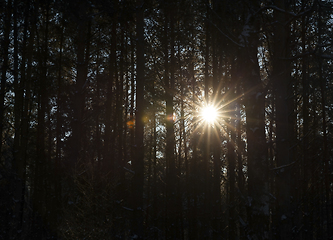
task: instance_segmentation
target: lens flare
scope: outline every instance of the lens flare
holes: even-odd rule
[[[215,106],[210,105],[203,107],[201,110],[201,116],[203,120],[204,121],[208,123],[212,123],[217,120],[218,112],[217,108],[213,107]]]

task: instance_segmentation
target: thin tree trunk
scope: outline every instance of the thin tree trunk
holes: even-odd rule
[[[135,77],[134,79],[135,72],[134,65],[135,67],[134,52],[134,43],[132,34],[130,32],[130,45],[131,47],[130,52],[131,52],[130,56],[131,66],[130,70],[131,74],[131,84],[130,88],[131,90],[131,94],[130,99],[131,97],[130,104],[130,119],[129,123],[130,131],[130,140],[131,148],[130,146],[131,156],[131,161],[135,160],[134,159],[135,149],[134,150],[135,140],[135,136],[134,125],[135,121],[134,116],[134,111],[135,107],[134,106],[135,102],[134,99],[136,90],[135,89]]]
[[[309,199],[305,196],[308,195],[308,182],[310,178],[310,170],[309,172],[310,167],[308,151],[309,151],[309,86],[307,70],[308,61],[306,55],[302,60],[302,71],[303,103],[302,107],[303,119],[303,136],[302,140],[303,154],[302,159],[303,171],[303,187],[302,185],[303,191],[303,196],[305,199]],[[304,239],[312,239],[312,233],[311,228],[312,226],[310,214],[309,215],[310,202],[305,202],[303,210],[305,214],[303,218],[304,230],[302,234]],[[304,53],[307,51],[305,47],[306,45],[306,16],[302,16],[302,52]]]
[[[325,195],[326,224],[326,228],[327,226],[326,232],[327,236],[331,236],[332,231],[331,226],[332,219],[331,218],[331,211],[333,210],[332,205],[333,201],[331,200],[329,195],[330,193],[330,187],[332,180],[330,180],[330,175],[329,171],[330,167],[328,159],[328,148],[327,131],[326,108],[327,104],[326,103],[326,96],[325,92],[326,86],[326,81],[323,77],[322,54],[322,9],[319,3],[318,16],[318,37],[319,53],[318,64],[319,76],[321,99],[322,124],[323,140],[323,155],[322,157],[324,165],[324,171]]]
[[[181,98],[180,107],[181,121],[181,125],[182,137],[184,145],[184,151],[183,149],[184,154],[183,161],[184,161],[185,169],[185,191],[187,207],[187,211],[189,211],[190,207],[190,203],[189,184],[189,170],[188,157],[187,138],[186,130],[185,126],[185,122],[184,103],[184,97],[186,93],[184,91],[184,86],[182,82],[181,84]],[[183,229],[183,235],[185,232],[185,226]],[[187,213],[186,217],[187,219],[188,217],[188,213]],[[188,219],[186,220],[189,221]]]
[[[6,84],[7,82],[7,72],[9,69],[9,50],[11,26],[12,4],[12,0],[8,0],[6,6],[3,10],[4,14],[3,36],[3,40],[1,43],[1,49],[3,57],[1,72],[0,107],[0,162],[4,162],[5,168],[9,170],[11,167],[11,160],[3,159],[5,155],[3,150],[4,150],[3,146],[6,141],[3,137],[4,135],[5,108],[6,110],[5,101],[5,97],[7,90]],[[7,226],[3,228],[4,232],[3,237],[9,239],[12,234],[12,230],[10,224],[7,224]],[[13,220],[11,212],[8,208],[5,212],[3,219],[5,223],[9,223]]]
[[[238,174],[237,179],[237,184],[239,192],[239,197],[238,199],[239,203],[238,207],[239,217],[242,221],[239,227],[240,235],[240,239],[243,239],[245,235],[245,227],[244,223],[245,217],[245,209],[244,205],[245,201],[244,197],[245,195],[245,184],[243,168],[243,158],[242,156],[244,152],[244,144],[242,138],[241,119],[240,104],[238,99],[241,96],[239,84],[238,82],[236,88],[237,89],[236,91],[238,98],[236,101],[236,130],[237,138],[236,142],[237,148],[237,170]]]
[[[106,102],[105,123],[104,147],[103,152],[103,165],[107,173],[113,171],[114,171],[113,155],[114,155],[113,149],[114,147],[114,139],[113,141],[114,135],[112,129],[112,120],[116,121],[112,119],[113,115],[113,95],[114,97],[113,85],[116,84],[116,60],[117,56],[116,53],[117,35],[116,37],[117,29],[117,14],[114,14],[112,23],[111,36],[111,48],[110,53],[109,78],[107,84]]]
[[[14,153],[15,169],[17,176],[17,182],[15,199],[17,199],[17,206],[15,214],[18,218],[18,231],[20,231],[18,236],[23,237],[23,233],[22,231],[24,219],[25,195],[26,160],[27,140],[27,135],[22,135],[28,133],[24,131],[28,129],[28,120],[24,114],[26,113],[24,108],[28,101],[24,99],[23,95],[24,89],[27,85],[26,80],[26,69],[25,67],[27,55],[27,43],[29,19],[29,12],[30,2],[28,1],[25,6],[25,15],[23,29],[22,53],[21,56],[20,80],[18,83],[18,77],[15,87],[15,103],[14,107],[15,117],[15,126]],[[15,13],[18,9],[14,9]],[[18,71],[18,66],[16,66]]]
[[[154,148],[153,145],[154,136],[152,131],[154,131],[153,127],[150,131],[150,136],[148,145],[149,149],[148,163],[147,176],[147,197],[146,206],[150,206],[151,204],[152,177],[152,164]],[[145,222],[147,225],[151,225],[150,219],[151,221],[150,215],[151,215],[150,211],[150,207],[148,207],[145,213]]]
[[[183,122],[181,121],[179,123],[179,142],[178,159],[177,180],[177,205],[179,217],[179,233],[180,231],[179,239],[184,239],[184,213],[183,208],[182,195],[183,189],[181,184],[182,182],[182,166],[184,157],[183,152],[184,147],[183,146],[183,142],[185,146],[186,144],[187,143],[183,141],[185,132],[183,129]],[[177,48],[177,56],[178,68],[179,74],[177,74],[178,77],[177,82],[182,81],[183,77],[182,73],[181,75],[182,70],[181,57],[181,45],[180,41],[178,41]],[[184,88],[183,90],[182,82],[180,82],[180,98],[184,100]],[[177,30],[176,35],[179,36],[180,34],[180,30],[179,21],[177,24]],[[180,106],[180,111],[182,112],[183,111],[182,106]],[[181,101],[180,105],[184,103],[181,99],[180,101]],[[183,119],[183,116],[181,116],[181,120]],[[178,17],[178,12],[177,15]]]
[[[117,126],[116,128],[118,133],[118,157],[116,167],[118,168],[116,172],[119,174],[123,180],[123,176],[124,172],[122,167],[123,165],[123,150],[124,152],[123,145],[123,141],[124,129],[123,120],[124,110],[123,106],[124,100],[123,101],[124,93],[123,87],[124,83],[124,32],[125,31],[121,30],[120,37],[121,44],[120,45],[120,50],[119,71],[119,75],[117,79],[117,100],[116,104],[117,120],[116,122]]]
[[[1,44],[3,61],[2,62],[1,74],[0,105],[0,152],[1,156],[3,156],[2,152],[3,136],[4,125],[5,113],[5,104],[4,99],[5,101],[6,87],[7,78],[6,76],[9,66],[8,62],[9,58],[8,57],[8,53],[10,41],[9,36],[11,29],[11,20],[12,4],[11,0],[8,0],[7,3],[5,11],[4,21],[3,32],[4,35],[3,40]]]
[[[34,193],[33,197],[34,205],[34,210],[37,211],[35,216],[36,224],[38,221],[41,217],[43,219],[46,215],[45,203],[46,201],[46,196],[44,191],[46,186],[46,158],[47,156],[45,147],[46,135],[45,129],[46,127],[45,120],[45,116],[48,102],[47,101],[47,71],[48,49],[48,36],[49,30],[48,26],[49,20],[49,6],[47,2],[45,6],[45,11],[44,21],[45,27],[43,35],[43,40],[41,44],[38,48],[43,50],[39,52],[39,75],[38,102],[38,111],[37,115],[38,123],[37,127],[36,148],[36,152],[37,156],[35,165],[34,188]],[[37,225],[35,227],[39,228]]]
[[[214,169],[213,170],[213,188],[212,197],[213,197],[212,201],[213,219],[214,239],[219,239],[220,235],[221,215],[221,145],[220,126],[216,125],[213,131],[211,139],[212,143]],[[212,32],[212,41],[213,47],[212,51],[213,71],[213,83],[212,81],[213,89],[213,101],[216,105],[220,100],[222,96],[220,94],[221,90],[220,85],[218,65],[218,56],[217,58],[218,53],[216,53],[217,49],[217,35],[215,31]]]
[[[152,212],[152,221],[156,222],[155,223],[154,225],[157,229],[159,226],[159,221],[155,221],[157,220],[158,213],[157,184],[157,135],[156,127],[157,129],[156,116],[156,103],[157,102],[153,101],[153,107],[152,105],[153,111],[153,161],[153,186],[152,193],[153,197]],[[152,93],[153,99],[156,99],[155,87],[155,83],[153,83],[153,87]],[[156,228],[153,233],[153,237],[154,239],[158,239],[158,232]],[[156,66],[156,63],[154,63],[154,66]]]
[[[163,75],[165,94],[165,99],[170,105],[170,100],[168,102],[169,89],[169,56],[168,41],[169,43],[168,37],[168,33],[169,17],[167,5],[168,3],[164,3],[164,20],[163,39],[161,39],[162,45],[163,43],[164,57],[163,55],[164,63],[164,77]],[[168,239],[169,233],[169,218],[168,210],[169,204],[169,189],[168,182],[166,182],[165,193],[165,211],[164,215],[165,227],[165,233],[166,239]],[[170,144],[171,143],[166,143],[165,151],[166,173],[165,172],[166,178],[169,178],[170,174],[169,173],[170,168],[169,167],[169,162],[170,148]],[[166,120],[165,118],[166,126],[167,131],[171,128],[167,126],[170,125],[170,121],[168,119],[168,110],[168,104],[166,104]],[[168,136],[166,132],[166,139],[167,137]],[[171,150],[173,154],[173,148]],[[167,138],[166,141],[167,142]]]
[[[14,162],[15,160],[18,164],[19,162],[18,157],[19,159],[19,154],[20,150],[19,147],[20,139],[19,141],[20,135],[20,106],[22,105],[22,101],[20,98],[20,89],[18,75],[18,70],[19,72],[18,65],[19,65],[18,61],[18,53],[19,49],[18,42],[18,12],[17,14],[18,9],[17,4],[18,0],[14,0],[13,15],[13,24],[14,32],[13,30],[14,37],[13,35],[14,41],[13,39],[14,45],[14,54],[13,58],[14,62],[14,70],[13,74],[14,82],[13,81],[15,95],[14,112],[14,131],[15,129],[14,138]]]
[[[62,93],[63,89],[62,78],[62,60],[63,62],[62,56],[63,52],[64,32],[64,19],[62,19],[61,33],[59,47],[59,53],[57,79],[57,100],[56,123],[56,136],[55,157],[54,176],[54,180],[55,200],[54,207],[56,216],[61,208],[61,162],[62,158],[61,149],[61,144],[62,140],[61,139],[63,135],[62,126],[63,122],[62,115],[63,108],[62,103]],[[56,227],[60,223],[56,220]]]
[[[197,218],[197,188],[198,186],[197,175],[198,149],[197,151],[198,145],[198,135],[197,131],[193,131],[191,135],[191,143],[193,151],[192,154],[192,158],[189,164],[187,173],[188,175],[189,200],[188,214],[189,224],[189,239],[194,239],[192,240],[198,239]],[[189,69],[190,75],[190,79],[192,83],[192,100],[193,104],[197,104],[196,97],[196,85],[194,73],[194,65],[191,58]],[[194,130],[197,126],[193,126]],[[196,119],[193,120],[194,124]]]
[[[73,151],[72,154],[72,167],[76,167],[80,162],[84,160],[83,147],[84,129],[83,122],[85,103],[85,91],[84,91],[87,79],[88,59],[85,57],[89,56],[89,39],[87,39],[87,31],[86,33],[88,27],[86,17],[88,17],[84,14],[77,18],[77,24],[78,30],[76,42],[77,48],[77,72],[75,88],[74,105],[73,107],[74,111],[74,118],[72,124]],[[86,9],[85,3],[80,6],[80,13],[85,13]]]
[[[101,55],[102,54],[98,53],[97,60],[96,79],[96,104],[95,108],[97,111],[97,113],[95,115],[95,123],[96,133],[95,146],[97,153],[97,168],[99,172],[103,169],[100,168],[102,167],[101,162],[102,161],[101,156],[102,156],[101,149],[102,142],[101,137],[100,117],[100,104],[101,100],[100,95],[101,81],[102,75],[100,74],[100,70],[99,66],[101,66]],[[101,39],[101,36],[99,31],[99,39]]]
[[[235,196],[236,180],[236,172],[235,174],[236,166],[235,146],[236,140],[236,118],[235,120],[236,114],[236,101],[230,102],[230,115],[230,136],[228,140],[227,147],[228,172],[229,190],[228,202],[229,208],[229,225],[228,223],[229,229],[229,240],[233,240],[237,238],[236,215],[236,200]],[[229,85],[229,95],[231,99],[236,99],[235,88],[235,84],[231,83]],[[236,74],[235,69],[235,64],[233,64],[231,70],[232,80]]]
[[[143,218],[143,198],[144,176],[144,116],[145,110],[144,94],[145,76],[144,41],[144,0],[137,0],[136,21],[136,30],[137,36],[136,54],[137,58],[136,64],[137,68],[136,89],[136,110],[137,108],[135,123],[135,138],[136,156],[133,163],[134,170],[133,183],[134,191],[133,196],[133,208],[134,212],[133,225],[133,230],[138,239],[144,239]]]
[[[166,170],[166,182],[167,186],[166,193],[166,210],[167,208],[166,217],[166,239],[174,239],[178,234],[177,228],[178,224],[177,210],[176,205],[176,179],[175,156],[174,125],[173,107],[173,103],[175,75],[174,70],[175,66],[175,54],[174,43],[175,39],[174,28],[174,14],[170,11],[174,5],[173,2],[166,3],[165,15],[166,19],[164,32],[165,36],[164,43],[165,73],[164,77],[166,108],[166,140],[165,157],[167,165]],[[170,64],[169,61],[169,47],[167,38],[169,30],[170,32]],[[170,24],[170,30],[168,28],[168,21]]]
[[[209,203],[210,197],[210,191],[209,184],[210,176],[209,178],[210,172],[209,166],[210,158],[210,152],[211,150],[210,145],[211,135],[212,129],[210,124],[204,124],[202,131],[204,140],[203,149],[202,171],[203,179],[203,184],[202,182],[204,196],[203,203],[201,222],[202,222],[201,228],[201,232],[205,235],[207,235],[209,226],[210,218],[210,201]],[[209,94],[209,90],[211,86],[211,80],[209,72],[210,64],[210,51],[211,41],[210,37],[211,33],[210,29],[209,16],[205,21],[205,34],[206,42],[205,40],[204,73],[204,104],[211,104],[211,100]],[[208,14],[209,8],[209,0],[206,3],[206,10]]]
[[[279,222],[278,225],[278,235],[280,239],[290,239],[291,237],[292,222],[290,197],[291,193],[290,180],[291,182],[291,168],[287,167],[291,162],[290,150],[289,150],[291,138],[290,139],[289,126],[289,107],[290,79],[290,74],[288,65],[289,63],[283,59],[287,57],[288,46],[287,42],[288,38],[287,28],[285,25],[287,19],[284,13],[277,10],[274,14],[275,21],[276,23],[274,31],[274,48],[272,66],[273,64],[273,69],[272,78],[275,90],[276,97],[275,101],[276,111],[275,121],[276,125],[276,161],[279,171],[276,178],[277,194],[277,218]],[[276,1],[276,6],[281,9],[287,9],[283,1]]]

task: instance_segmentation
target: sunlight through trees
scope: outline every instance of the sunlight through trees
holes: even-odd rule
[[[331,147],[333,143],[333,66],[332,61],[333,2],[328,0],[274,0],[236,0],[232,1],[184,0],[157,1],[153,0],[1,0],[0,8],[0,239],[91,239],[214,240],[259,239],[333,239],[333,153]]]

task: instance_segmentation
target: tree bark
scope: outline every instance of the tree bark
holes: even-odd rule
[[[323,61],[321,56],[322,54],[322,8],[319,3],[318,16],[318,25],[317,23],[318,31],[318,43],[319,47],[318,68],[318,75],[320,84],[321,102],[322,127],[323,137],[323,155],[322,157],[325,168],[324,172],[325,178],[324,177],[325,193],[326,221],[327,221],[326,225],[327,227],[326,232],[327,236],[331,236],[332,228],[331,230],[330,224],[332,220],[330,216],[333,209],[332,206],[332,202],[333,202],[330,198],[330,187],[332,183],[332,178],[329,177],[330,175],[329,171],[330,167],[329,163],[327,131],[326,109],[327,105],[326,100],[326,92],[327,86],[325,78],[323,76]]]
[[[309,151],[309,82],[307,70],[308,70],[308,57],[304,56],[302,60],[302,81],[303,93],[302,91],[303,99],[302,111],[303,117],[303,128],[302,135],[303,139],[302,144],[303,151],[302,160],[302,179],[303,183],[302,186],[303,192],[303,196],[306,199],[311,199],[311,197],[306,197],[308,194],[308,182],[310,178],[310,167],[308,151]],[[312,235],[311,226],[312,226],[311,219],[311,215],[309,212],[311,207],[310,200],[304,203],[303,209],[304,213],[303,222],[305,231],[302,231],[302,237],[305,239],[312,239],[311,233]],[[306,16],[302,16],[302,52],[304,53],[307,51],[305,45],[306,47]]]
[[[176,178],[175,155],[174,125],[173,107],[174,107],[173,99],[174,95],[175,79],[175,52],[174,13],[173,14],[174,1],[165,3],[165,18],[164,33],[165,37],[164,42],[164,62],[165,66],[164,83],[165,89],[166,111],[166,146],[165,150],[166,168],[166,221],[166,239],[173,239],[177,237],[178,233],[178,217],[176,198],[177,200],[176,191]],[[170,47],[169,45],[168,34],[170,37]],[[170,61],[169,58],[169,46],[170,48]],[[169,24],[170,28],[167,28]]]
[[[276,141],[276,163],[279,170],[276,172],[277,202],[278,235],[280,239],[290,239],[292,226],[291,225],[291,201],[290,203],[291,189],[290,185],[291,177],[291,168],[287,167],[291,162],[290,150],[289,149],[291,139],[289,131],[289,116],[290,110],[289,108],[293,106],[290,102],[290,98],[291,89],[289,86],[291,81],[290,77],[289,62],[282,59],[287,58],[288,46],[288,29],[286,25],[287,20],[284,12],[276,11],[274,13],[275,24],[274,29],[274,48],[272,64],[273,68],[272,75],[272,79],[275,90],[275,104]],[[282,0],[275,3],[278,8],[287,10],[283,0]]]
[[[85,87],[87,79],[88,65],[88,61],[87,56],[89,56],[89,39],[87,39],[87,34],[88,24],[87,19],[88,17],[86,13],[87,9],[86,3],[82,3],[79,10],[80,16],[76,19],[77,23],[77,37],[76,35],[77,59],[76,65],[77,71],[76,80],[73,105],[74,118],[72,124],[72,128],[73,148],[71,164],[74,169],[80,162],[84,160],[83,148],[84,132],[84,125],[83,123],[85,103]]]
[[[136,29],[137,39],[136,52],[137,60],[136,64],[137,68],[136,89],[136,110],[137,108],[135,123],[135,139],[136,155],[133,164],[134,169],[133,184],[134,189],[133,198],[133,211],[134,209],[133,227],[134,235],[139,239],[144,239],[143,218],[143,197],[144,175],[144,123],[145,105],[144,96],[145,74],[144,42],[144,0],[137,0],[136,21]]]
[[[14,126],[15,126],[14,149],[14,170],[16,175],[14,199],[15,199],[15,208],[14,219],[16,220],[17,234],[16,237],[22,237],[23,219],[24,215],[25,195],[26,153],[26,145],[27,135],[24,136],[28,119],[27,119],[22,115],[26,112],[24,108],[25,104],[23,94],[26,83],[26,70],[25,66],[26,62],[27,41],[29,20],[29,8],[30,4],[28,1],[25,6],[24,22],[23,27],[23,35],[20,70],[19,67],[19,61],[18,57],[19,53],[18,34],[18,4],[16,0],[14,3],[14,75],[14,88],[15,96],[14,111],[15,121]]]
[[[211,142],[212,140],[213,162],[213,182],[212,203],[213,219],[214,239],[219,239],[220,232],[221,216],[221,138],[220,133],[221,135],[220,125],[219,127],[217,123],[212,131]],[[213,88],[213,101],[215,105],[220,101],[222,96],[220,95],[221,90],[220,81],[219,77],[218,64],[217,41],[217,36],[216,31],[212,31],[212,46],[213,78],[212,84]]]
[[[45,116],[46,114],[48,101],[47,100],[47,67],[48,53],[49,49],[48,46],[49,24],[49,5],[47,2],[44,6],[39,6],[45,11],[44,20],[43,39],[40,39],[37,31],[38,43],[38,49],[40,49],[38,52],[38,70],[39,74],[38,85],[38,91],[37,95],[38,103],[37,121],[38,119],[36,142],[36,159],[34,173],[34,184],[33,199],[35,214],[36,226],[34,227],[39,228],[37,225],[39,219],[45,218],[47,214],[46,209],[44,204],[47,200],[46,199],[46,194],[45,190],[46,186],[46,175],[47,157],[45,141],[46,141],[46,129]]]
[[[0,153],[3,157],[2,153],[3,135],[5,111],[5,101],[6,88],[7,76],[6,76],[9,66],[8,62],[9,58],[8,53],[10,41],[9,36],[11,29],[11,19],[12,5],[12,1],[8,0],[7,3],[5,10],[4,22],[3,31],[4,37],[3,35],[3,40],[1,44],[3,61],[2,62],[1,74],[0,105]]]
[[[248,180],[248,219],[250,231],[250,236],[255,239],[268,239],[269,222],[268,219],[269,214],[268,183],[268,169],[267,150],[265,132],[265,95],[260,76],[260,70],[257,57],[257,48],[259,44],[259,38],[258,34],[260,27],[258,16],[253,16],[250,12],[244,27],[244,31],[249,33],[242,36],[245,46],[242,52],[243,86],[246,93],[244,99],[246,115],[247,154]],[[252,1],[251,12],[255,12],[259,9],[259,5],[257,1]]]
[[[117,14],[114,14],[112,23],[111,36],[111,48],[109,58],[110,58],[109,73],[109,78],[106,86],[107,90],[105,116],[105,133],[104,138],[103,161],[103,165],[107,173],[114,171],[114,161],[113,157],[114,153],[114,134],[112,130],[112,119],[115,123],[117,121],[111,118],[115,117],[113,116],[114,92],[113,88],[116,83],[116,61],[117,57],[116,53],[117,41]]]

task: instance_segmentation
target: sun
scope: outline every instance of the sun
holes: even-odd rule
[[[212,123],[216,121],[217,120],[218,112],[217,108],[211,105],[206,105],[208,106],[204,106],[201,110],[201,114],[202,120],[208,123]]]

